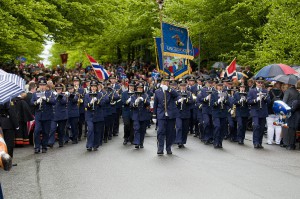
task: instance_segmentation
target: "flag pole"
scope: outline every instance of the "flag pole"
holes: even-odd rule
[[[161,44],[160,48],[161,46],[162,58],[162,65],[163,63],[162,67],[163,73],[162,71],[162,76],[164,76],[164,67],[163,60],[164,52],[163,54],[164,50],[163,34],[162,24],[163,18],[163,8],[164,0],[157,0],[157,2],[159,6],[159,18],[160,22],[161,36]]]

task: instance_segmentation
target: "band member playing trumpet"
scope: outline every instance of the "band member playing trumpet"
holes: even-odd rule
[[[176,119],[176,136],[175,143],[178,144],[178,148],[183,148],[186,143],[189,130],[189,124],[191,117],[190,110],[194,104],[193,97],[191,92],[186,90],[186,83],[183,79],[181,83],[180,81],[180,89],[178,92],[179,96],[177,102],[176,100],[177,107],[179,114],[177,118]]]
[[[122,93],[122,101],[123,105],[122,112],[122,117],[124,125],[124,140],[123,144],[125,145],[129,142],[133,143],[133,126],[132,113],[132,109],[131,111],[130,106],[131,96],[135,93],[134,90],[135,86],[134,82],[131,82],[129,85],[128,89],[129,90]]]
[[[227,121],[226,121],[228,110],[227,108],[229,104],[228,98],[228,94],[224,91],[223,90],[223,83],[224,82],[220,81],[216,84],[217,90],[213,92],[211,96],[212,110],[212,114],[214,130],[213,129],[214,141],[214,148],[224,148],[222,147],[222,143],[224,136],[224,131],[220,129],[222,128],[226,128],[227,126]]]
[[[78,127],[78,139],[80,142],[82,135],[83,129],[83,125],[85,120],[84,115],[85,117],[84,101],[83,101],[85,93],[85,89],[80,85],[81,81],[81,80],[78,76],[74,76],[73,78],[73,82],[75,91],[78,95],[79,114]]]
[[[203,128],[204,136],[202,136],[202,139],[203,141],[206,145],[214,143],[213,142],[213,132],[212,123],[211,100],[211,95],[214,90],[214,89],[212,86],[213,81],[209,78],[206,82],[206,87],[205,87],[202,89],[200,94],[198,94],[197,98],[197,104],[199,111],[202,111],[203,121]],[[201,105],[201,109],[199,109],[200,107]]]
[[[249,111],[247,100],[247,97],[246,88],[244,84],[241,84],[239,88],[239,92],[236,92],[234,95],[234,103],[236,106],[236,111],[237,129],[237,138],[238,144],[243,145],[244,143],[245,136],[248,118],[250,116]]]
[[[72,84],[68,84],[67,89],[68,89],[68,93],[67,91],[66,94],[68,97],[68,122],[71,127],[72,140],[72,144],[77,144],[78,142],[78,122],[80,114],[79,113],[79,108],[78,103],[79,95],[76,93],[75,92],[74,85]],[[69,140],[69,135],[68,136],[67,134],[65,142]]]
[[[270,103],[270,99],[269,95],[267,95],[268,91],[267,90],[262,88],[263,82],[264,84],[264,77],[260,77],[256,79],[256,88],[250,89],[250,90],[247,97],[248,104],[251,105],[250,108],[250,115],[252,116],[253,130],[253,144],[255,149],[260,149],[265,148],[262,146],[262,142],[264,131],[264,130],[266,123],[266,117],[268,117],[268,103]]]
[[[68,114],[67,107],[67,99],[66,95],[62,93],[63,89],[63,85],[58,83],[55,87],[56,92],[53,93],[56,98],[56,103],[54,107],[54,115],[53,119],[51,123],[51,129],[48,144],[49,147],[53,147],[53,146],[55,142],[55,134],[56,130],[57,130],[59,141],[59,147],[63,147],[65,134],[65,129],[68,117],[67,112]]]
[[[135,94],[130,97],[130,105],[132,109],[132,115],[134,134],[134,140],[135,148],[144,148],[144,139],[146,132],[147,123],[146,122],[148,119],[146,112],[147,112],[147,107],[149,107],[150,103],[150,99],[147,94],[144,93],[144,85],[140,82],[137,86]]]
[[[46,80],[42,78],[42,79],[39,80],[39,92],[33,94],[31,101],[31,104],[36,106],[35,113],[35,119],[34,140],[34,145],[35,153],[40,153],[40,148],[42,144],[42,153],[46,153],[47,151],[47,147],[49,136],[51,124],[51,121],[53,117],[53,106],[56,102],[55,98],[52,92],[53,91],[46,90]],[[42,140],[40,140],[40,134],[42,131]]]
[[[98,146],[96,146],[95,137],[95,129],[96,131],[94,124],[94,117],[96,108],[97,98],[98,94],[97,89],[98,84],[96,80],[92,80],[90,84],[90,93],[86,93],[84,101],[85,101],[85,108],[86,112],[85,113],[85,117],[88,128],[87,138],[87,142],[86,147],[88,151],[92,151],[92,150],[94,146],[94,150],[97,150]]]

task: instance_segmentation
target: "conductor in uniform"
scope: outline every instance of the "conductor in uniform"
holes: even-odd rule
[[[170,88],[169,86],[169,82],[170,80],[166,78],[162,83],[160,88],[155,91],[154,104],[154,108],[153,121],[158,123],[157,139],[158,141],[158,149],[157,154],[159,155],[163,155],[164,153],[164,143],[166,139],[166,148],[167,154],[172,154],[172,152],[171,147],[174,141],[176,132],[175,131],[175,124],[176,118],[178,114],[175,101],[176,101],[179,95],[178,94],[175,90]]]

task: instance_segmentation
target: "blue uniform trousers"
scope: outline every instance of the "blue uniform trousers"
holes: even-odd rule
[[[1,182],[0,184],[0,199],[3,199],[4,197],[2,191]]]
[[[237,141],[237,121],[233,118],[230,116],[227,117],[228,121],[228,128],[227,128],[229,131],[228,135],[227,133],[229,139],[232,141]]]
[[[224,136],[224,128],[227,124],[227,118],[213,118],[213,124],[214,128],[213,132],[214,138],[214,143],[215,147],[217,145],[221,145],[222,147],[222,143]]]
[[[80,113],[78,124],[78,138],[80,138],[81,139],[83,131],[83,125],[85,122],[85,113]]]
[[[124,129],[124,139],[129,140],[127,141],[133,142],[134,137],[133,126],[133,120],[129,117],[123,117]]]
[[[71,127],[72,139],[73,142],[77,142],[78,140],[78,123],[79,117],[71,117],[67,120],[69,120],[69,123]]]
[[[51,125],[51,120],[46,120],[42,121],[40,120],[36,120],[35,122],[34,139],[34,148],[39,150],[42,144],[42,148],[47,149],[47,147],[49,136]],[[42,140],[40,139],[40,135],[42,132]]]
[[[175,143],[178,144],[186,144],[189,128],[189,122],[190,118],[176,118],[176,136]]]
[[[166,139],[166,150],[169,151],[171,150],[171,147],[175,140],[175,134],[176,136],[175,128],[175,124],[176,120],[175,118],[173,119],[158,119],[158,128],[157,135],[158,145],[158,149],[159,151],[163,151],[164,147],[164,143]]]
[[[86,148],[97,148],[102,145],[103,136],[104,130],[104,122],[102,121],[97,122],[87,121],[88,129],[87,137],[87,141]]]
[[[203,128],[204,136],[203,141],[205,141],[212,140],[213,138],[212,120],[212,115],[204,113],[203,114]]]
[[[59,133],[58,134],[59,141],[59,145],[63,145],[64,141],[65,131],[67,120],[61,120],[59,121],[51,121],[51,127],[50,134],[48,142],[49,145],[54,145],[55,141],[55,132]]]
[[[121,110],[122,109],[118,108],[116,109],[116,113],[113,113],[113,125],[112,129],[113,135],[118,135],[119,133],[119,119],[121,114]]]
[[[197,120],[198,119],[199,136],[199,139],[202,140],[204,140],[204,129],[203,125],[204,127],[203,122],[203,115],[201,112],[198,116]]]
[[[262,144],[263,134],[264,134],[264,130],[266,123],[266,118],[261,118],[254,116],[253,118],[252,116],[253,128],[253,144]]]
[[[146,121],[139,121],[135,120],[133,121],[134,137],[134,144],[137,145],[143,145],[144,141],[144,137],[145,137],[147,124]]]
[[[112,124],[113,124],[112,120],[113,116],[112,115],[108,115],[104,118],[105,122],[105,126],[104,139],[107,140],[107,139],[112,137]]]
[[[243,142],[245,138],[246,129],[247,125],[248,117],[238,117],[236,118],[237,120],[237,141],[241,141]]]

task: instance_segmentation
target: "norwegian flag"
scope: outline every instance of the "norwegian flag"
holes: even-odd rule
[[[98,79],[103,79],[107,80],[108,79],[110,74],[109,73],[109,72],[104,69],[104,67],[99,64],[94,58],[87,54],[86,54],[92,66],[93,70],[94,70],[96,75],[97,75]]]
[[[230,64],[230,65],[226,67],[226,72],[228,77],[232,75],[236,72],[236,58],[234,58],[234,59]]]

